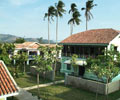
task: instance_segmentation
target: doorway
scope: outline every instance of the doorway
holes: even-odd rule
[[[85,72],[85,67],[83,66],[79,66],[79,76],[83,76]]]

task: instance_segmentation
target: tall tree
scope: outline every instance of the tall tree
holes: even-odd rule
[[[72,3],[71,5],[71,9],[69,11],[69,15],[71,13],[72,14],[72,18],[68,21],[68,24],[72,25],[71,26],[71,34],[70,32],[71,36],[73,32],[73,25],[76,25],[74,24],[79,25],[81,21],[79,18],[81,16],[79,12],[76,7],[77,7],[75,3]]]
[[[50,19],[54,20],[53,19],[53,18],[55,15],[55,8],[52,6],[51,5],[48,9],[47,13],[45,13],[44,19],[47,18],[48,18],[48,44],[50,44],[50,38],[49,29]]]
[[[43,38],[41,37],[37,39],[40,44],[44,43],[43,42]]]
[[[100,55],[96,58],[95,59],[91,58],[87,59],[87,66],[85,67],[88,67],[90,71],[91,72],[96,75],[97,78],[102,81],[106,83],[107,89],[106,94],[107,92],[106,96],[106,100],[108,100],[108,94],[109,90],[108,83],[110,83],[114,77],[116,77],[119,73],[120,69],[119,66],[120,62],[119,64],[120,58],[120,52],[116,52],[116,51],[112,49],[112,44],[110,50],[105,50],[104,53],[106,55]],[[99,95],[97,95],[99,84],[97,86],[96,96],[96,100],[97,100],[97,96]]]
[[[61,0],[59,0],[58,3],[55,3],[55,7],[56,11],[55,9],[56,22],[56,45],[58,41],[58,19],[59,17],[63,17],[63,14],[67,11],[64,9],[65,5]]]
[[[16,43],[24,43],[25,41],[25,39],[23,38],[15,38],[17,39],[13,42]]]
[[[36,65],[37,74],[37,78],[38,92],[39,99],[40,98],[39,94],[40,96],[39,91],[39,82],[40,74],[41,72],[44,76],[45,79],[45,74],[47,71],[51,71],[52,70],[51,63],[51,59],[50,61],[51,57],[49,56],[48,49],[49,48],[43,47],[42,46],[38,49],[43,52],[44,55],[35,56],[35,63],[37,66]]]
[[[86,23],[86,31],[88,28],[88,21],[92,20],[90,19],[94,17],[93,16],[91,12],[91,11],[93,8],[93,7],[97,6],[97,4],[93,4],[94,0],[88,0],[86,3],[86,7],[84,7],[80,10],[85,10]]]
[[[23,68],[24,75],[26,72],[26,66],[25,61],[26,63],[28,59],[28,55],[27,52],[23,52],[23,50],[20,54],[20,56],[19,60],[22,66],[23,65],[24,65]]]

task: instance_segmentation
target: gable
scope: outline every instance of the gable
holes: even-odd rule
[[[9,95],[15,93],[19,92],[18,91],[17,86],[14,80],[10,74],[6,67],[2,61],[0,61],[0,96]]]

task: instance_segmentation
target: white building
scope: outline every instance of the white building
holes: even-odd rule
[[[14,55],[17,55],[18,51],[22,50],[23,51],[27,52],[29,57],[28,58],[27,65],[28,65],[34,60],[33,56],[41,55],[40,54],[40,52],[38,48],[41,46],[45,46],[54,47],[57,45],[53,44],[40,44],[37,42],[26,42],[19,44],[15,44],[15,48]]]
[[[23,51],[27,52],[29,57],[28,58],[27,64],[29,65],[30,62],[34,60],[33,56],[37,55],[35,56],[40,55],[40,51],[38,49],[40,45],[39,43],[35,42],[25,42],[20,44],[15,44],[15,48],[14,55],[17,55],[18,51],[22,50]]]

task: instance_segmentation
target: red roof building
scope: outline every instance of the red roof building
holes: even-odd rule
[[[117,31],[113,29],[93,29],[95,30],[90,30],[82,32],[75,34],[72,35],[60,42],[60,43],[65,44],[75,43],[76,44],[107,44],[111,42],[109,41],[112,41],[118,34],[119,36],[119,31]]]
[[[10,73],[7,68],[3,61],[0,61],[0,99],[5,100],[6,100],[7,97],[13,96],[18,94],[18,90],[17,85]]]

